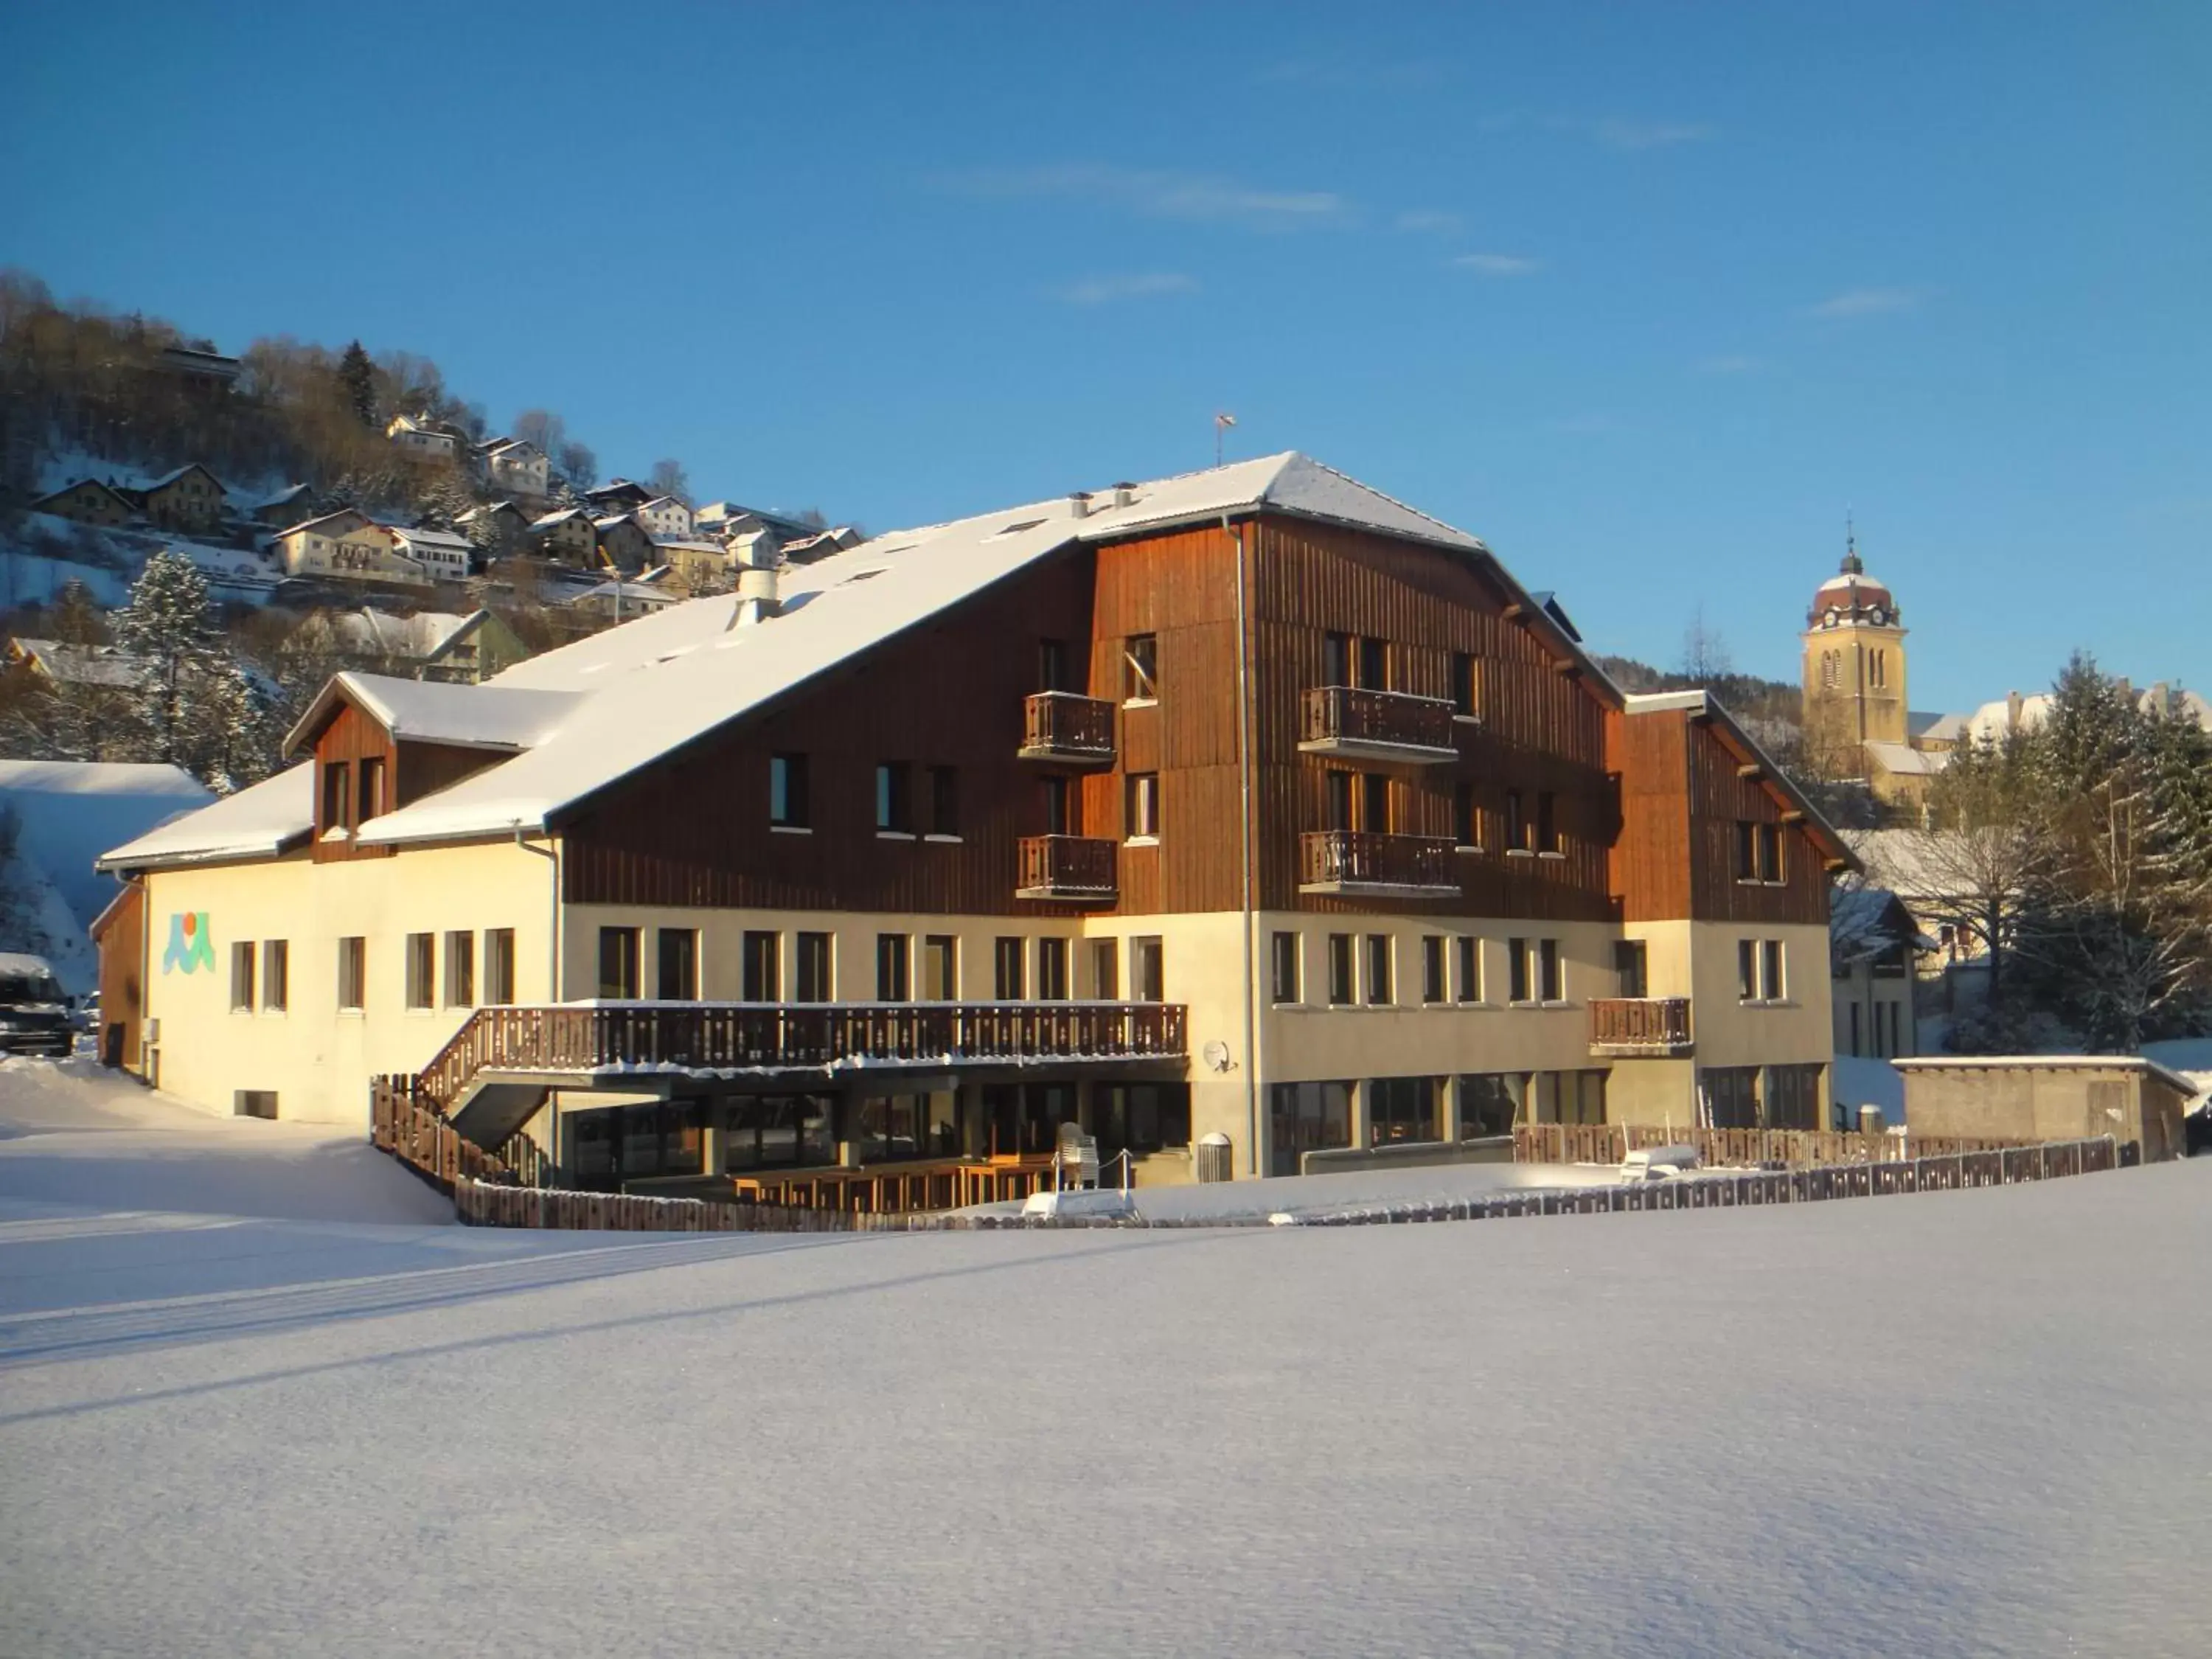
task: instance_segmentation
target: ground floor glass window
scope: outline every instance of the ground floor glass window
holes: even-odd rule
[[[1279,1176],[1300,1174],[1304,1152],[1350,1146],[1351,1084],[1344,1082],[1310,1082],[1273,1085],[1270,1091],[1270,1173]]]
[[[1439,1139],[1437,1079],[1424,1077],[1370,1079],[1366,1085],[1370,1146],[1378,1146],[1402,1142],[1432,1141]]]

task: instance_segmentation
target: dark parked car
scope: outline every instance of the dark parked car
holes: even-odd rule
[[[74,1045],[76,1025],[70,999],[62,991],[47,961],[38,956],[17,953],[0,953],[0,1053],[41,1053],[57,1056],[68,1055]]]

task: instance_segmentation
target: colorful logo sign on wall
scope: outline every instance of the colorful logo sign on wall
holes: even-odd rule
[[[176,968],[189,975],[204,965],[212,973],[216,967],[208,912],[173,913],[168,941],[162,957],[162,970],[165,975]]]

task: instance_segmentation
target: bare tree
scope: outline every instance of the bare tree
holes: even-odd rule
[[[672,459],[663,459],[654,463],[647,482],[648,487],[654,494],[672,496],[689,506],[694,504],[688,477],[682,463]]]
[[[559,471],[574,489],[580,491],[591,489],[597,479],[597,464],[595,453],[589,447],[577,441],[570,441],[562,444],[555,459]]]
[[[1702,604],[1697,609],[1683,636],[1681,674],[1698,686],[1708,686],[1734,672],[1731,658],[1720,632],[1706,623]]]
[[[528,409],[518,415],[511,428],[512,436],[532,443],[549,458],[556,455],[566,441],[565,421],[557,414],[541,409]]]

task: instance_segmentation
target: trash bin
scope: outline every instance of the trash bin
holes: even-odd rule
[[[1886,1133],[1886,1122],[1882,1109],[1878,1104],[1861,1104],[1858,1109],[1858,1127],[1861,1133],[1872,1136],[1879,1136]]]
[[[1228,1182],[1233,1179],[1232,1144],[1227,1134],[1216,1132],[1205,1135],[1196,1144],[1194,1153],[1194,1171],[1196,1180],[1200,1182]]]

